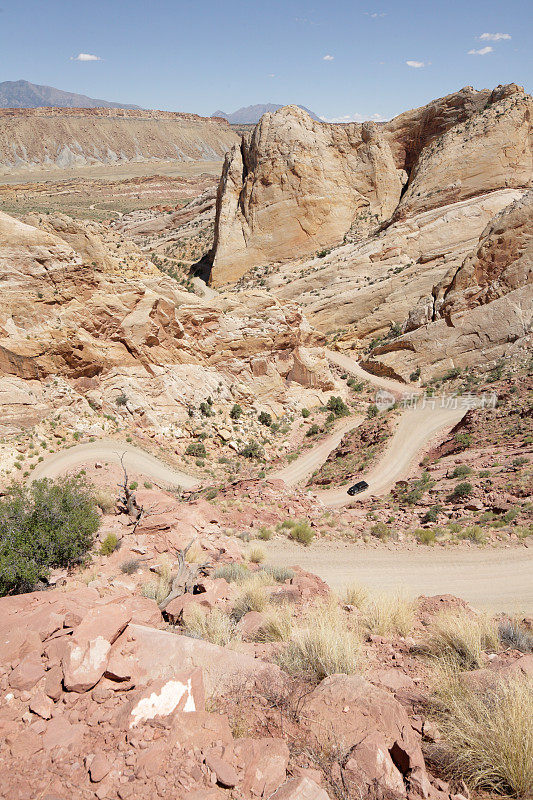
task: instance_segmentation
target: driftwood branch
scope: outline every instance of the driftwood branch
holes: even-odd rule
[[[208,563],[200,564],[188,564],[185,557],[196,540],[194,538],[184,549],[177,552],[177,556],[178,566],[176,574],[173,576],[169,593],[161,602],[158,607],[162,612],[169,605],[171,601],[187,593],[193,593],[194,589],[199,577],[206,574],[210,566]]]
[[[125,513],[132,519],[133,529],[133,534],[140,523],[144,513],[144,508],[137,503],[136,496],[129,486],[129,480],[127,471],[124,462],[125,453],[123,453],[120,459],[121,464],[124,474],[124,479],[122,483],[118,484],[121,491],[117,503],[118,508],[120,512]]]

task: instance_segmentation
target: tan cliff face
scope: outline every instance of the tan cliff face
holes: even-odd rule
[[[383,224],[501,189],[526,188],[531,185],[532,167],[531,99],[519,86],[513,85],[478,92],[469,87],[381,125],[371,123],[338,125],[314,122],[299,108],[290,106],[263,117],[253,133],[244,136],[240,147],[235,146],[226,157],[218,194],[211,281],[216,286],[234,282],[254,267],[296,258],[342,243],[343,237],[364,236]]]
[[[45,167],[52,169],[103,164],[111,165],[158,160],[184,161],[199,160],[215,161],[223,159],[226,152],[239,138],[224,119],[204,118],[197,115],[155,111],[136,111],[120,109],[0,109],[0,174],[16,173],[27,168]]]
[[[390,343],[375,350],[368,364],[370,370],[398,375],[406,380],[413,371],[420,369],[423,377],[438,375],[451,368],[463,368],[504,357],[508,357],[531,348],[532,342],[531,328],[533,319],[533,191],[529,191],[524,196],[510,204],[492,219],[480,236],[479,242],[455,273],[442,293],[442,299],[436,303],[432,320],[419,326]]]
[[[95,267],[58,235],[41,230],[0,213],[0,391],[5,420],[11,415],[23,418],[33,404],[29,400],[20,407],[18,396],[29,390],[39,395],[43,385],[65,380],[62,391],[89,393],[90,399],[100,407],[126,388],[140,414],[156,426],[167,424],[169,419],[186,419],[188,405],[196,406],[210,394],[227,401],[263,402],[274,410],[282,410],[291,389],[320,391],[333,388],[333,380],[323,354],[323,336],[311,328],[295,304],[284,304],[261,292],[246,292],[238,297],[204,299],[181,289],[177,283],[150,266],[145,274],[119,273],[108,258]],[[51,223],[76,239],[79,234],[79,222],[51,219]]]

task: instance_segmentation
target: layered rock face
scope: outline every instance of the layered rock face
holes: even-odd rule
[[[221,160],[228,149],[239,139],[226,120],[167,112],[114,109],[74,109],[40,108],[0,110],[0,173],[8,173],[29,167],[34,169],[38,166],[60,168],[98,164],[114,164],[160,160],[186,161],[195,160]]]
[[[440,373],[453,367],[461,368],[511,355],[532,346],[531,327],[533,319],[533,192],[529,191],[494,217],[484,230],[476,247],[434,299],[433,321],[419,326],[385,346],[376,349],[369,363],[371,369],[395,374],[406,379],[413,370],[420,369],[422,377]]]
[[[218,195],[211,279],[214,286],[234,282],[253,268],[269,262],[301,257],[322,248],[338,245],[345,236],[366,235],[384,223],[409,219],[418,214],[499,190],[528,188],[532,179],[531,120],[532,99],[515,84],[480,93],[469,87],[420,109],[403,114],[385,125],[365,124],[332,125],[313,121],[299,108],[290,106],[263,117],[253,133],[243,136],[241,146],[232,148],[226,159]]]
[[[106,259],[93,266],[61,237],[0,214],[0,274],[3,286],[0,301],[0,390],[4,410],[3,424],[11,427],[43,414],[54,404],[82,402],[88,412],[87,398],[97,407],[126,389],[133,406],[149,426],[160,426],[187,416],[187,405],[197,406],[208,394],[229,400],[269,401],[273,408],[285,402],[290,385],[328,389],[334,385],[321,348],[323,337],[310,327],[294,304],[284,305],[260,292],[247,292],[238,298],[216,298],[207,300],[180,289],[178,284],[148,265],[145,273],[118,272],[113,263],[108,270]],[[74,243],[81,234],[79,223],[54,222]]]

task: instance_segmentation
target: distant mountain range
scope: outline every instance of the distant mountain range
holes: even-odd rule
[[[282,105],[269,103],[270,104],[260,104],[243,107],[232,113],[228,114],[223,111],[217,111],[211,116],[216,117],[221,117],[227,120],[231,124],[256,124],[263,115],[268,112],[273,112],[283,107]],[[320,121],[319,117],[311,111],[302,105],[298,106],[305,111],[316,121]]]
[[[67,92],[53,87],[33,84],[24,80],[10,81],[0,82],[0,108],[28,108],[51,107],[78,108],[112,108],[139,109],[139,106],[130,105],[91,98],[83,95]]]

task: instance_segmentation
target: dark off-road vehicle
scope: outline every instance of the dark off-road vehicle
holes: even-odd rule
[[[369,486],[367,482],[363,480],[357,482],[353,485],[347,490],[348,495],[352,496],[357,494],[369,488]]]

